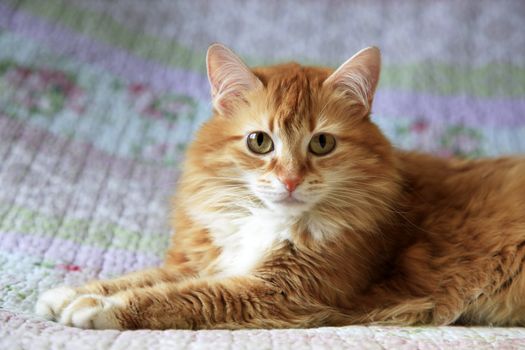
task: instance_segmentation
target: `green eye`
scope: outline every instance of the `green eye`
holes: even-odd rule
[[[336,144],[335,139],[332,135],[328,134],[320,133],[321,134],[314,135],[311,140],[309,144],[309,150],[314,154],[320,156],[325,155],[329,153],[334,149]]]
[[[257,131],[252,133],[248,135],[247,142],[248,148],[253,152],[259,154],[265,154],[270,152],[274,149],[273,142],[269,135],[261,131]]]

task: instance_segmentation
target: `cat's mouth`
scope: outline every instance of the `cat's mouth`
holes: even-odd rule
[[[288,192],[267,192],[261,191],[258,195],[266,204],[268,206],[274,209],[284,209],[283,213],[289,214],[289,210],[296,211],[303,211],[307,209],[310,205],[309,201],[302,199],[297,198],[297,194]]]
[[[303,205],[306,203],[292,196],[288,196],[282,199],[278,200],[277,200],[274,202],[282,205]]]

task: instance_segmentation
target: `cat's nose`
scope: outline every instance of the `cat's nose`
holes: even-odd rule
[[[283,184],[288,192],[293,192],[298,186],[302,181],[302,179],[303,178],[295,176],[293,177],[286,176],[288,177],[280,177],[279,179]]]

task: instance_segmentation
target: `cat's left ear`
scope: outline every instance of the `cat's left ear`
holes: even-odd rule
[[[243,101],[246,93],[252,90],[258,89],[263,87],[262,83],[242,60],[232,51],[228,48],[220,44],[216,43],[211,45],[208,49],[206,58],[208,78],[211,88],[212,100],[214,108],[222,115],[228,115],[238,102]]]
[[[349,98],[353,102],[359,103],[365,108],[365,112],[369,112],[377,85],[379,80],[381,65],[381,57],[380,50],[376,47],[368,47],[358,52],[344,63],[324,81],[323,86],[336,90],[342,93],[345,98]]]

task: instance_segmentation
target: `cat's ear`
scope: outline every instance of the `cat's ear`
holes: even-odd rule
[[[361,104],[365,107],[365,112],[369,112],[377,85],[379,80],[381,65],[381,59],[380,50],[376,47],[368,47],[358,52],[344,63],[324,81],[323,85],[329,88],[334,89],[342,93],[344,98],[349,98],[354,102]]]
[[[243,99],[244,94],[249,91],[262,88],[263,84],[251,71],[245,63],[232,51],[221,44],[215,43],[208,48],[206,60],[208,78],[211,88],[212,101],[215,109],[221,114],[228,114],[236,103]]]

